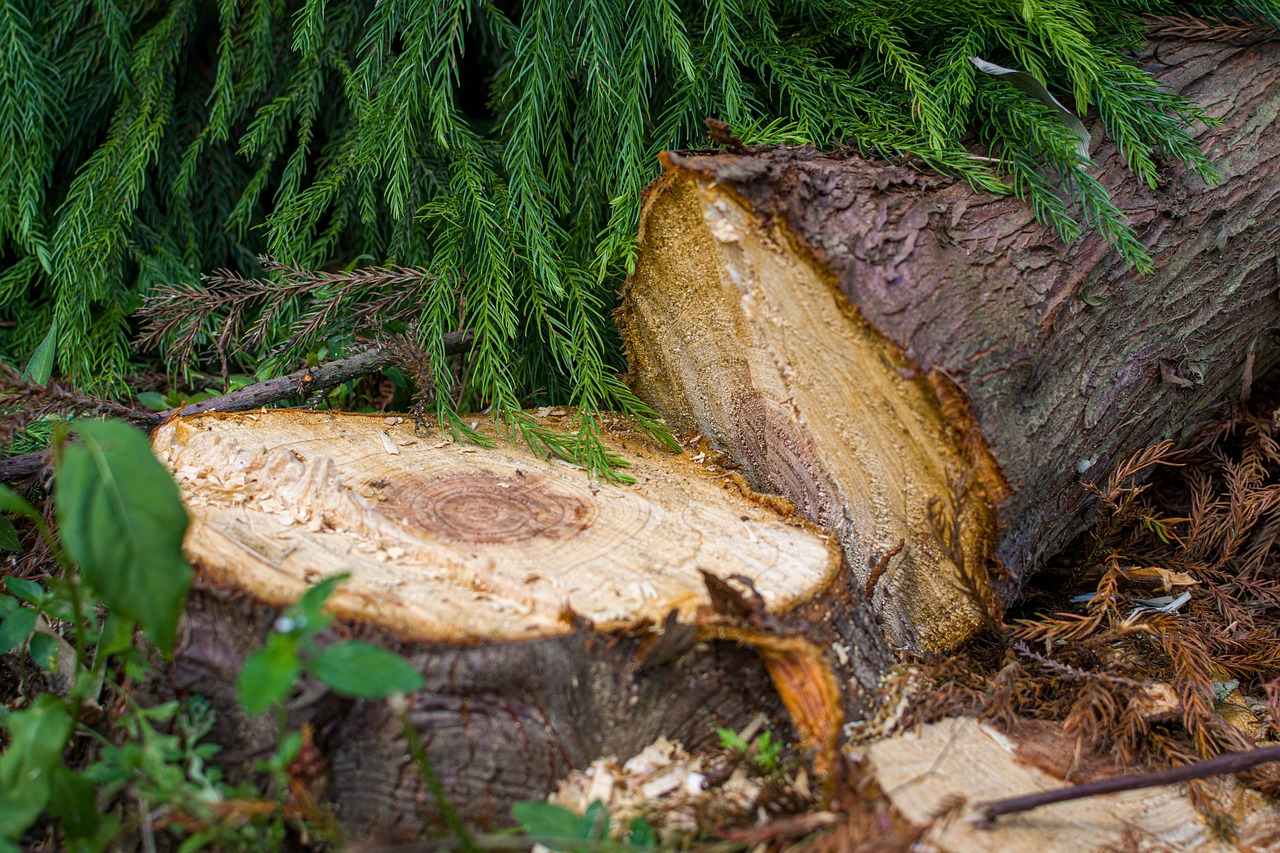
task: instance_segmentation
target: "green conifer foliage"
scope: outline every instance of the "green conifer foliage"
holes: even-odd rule
[[[1241,3],[1120,0],[201,0],[0,0],[0,357],[20,362],[58,321],[58,370],[83,386],[118,391],[130,358],[130,315],[158,283],[190,282],[215,267],[257,274],[260,253],[299,268],[385,263],[424,268],[416,330],[440,377],[452,373],[441,346],[443,332],[467,327],[478,333],[457,393],[436,395],[443,416],[461,407],[490,406],[524,437],[597,468],[605,464],[589,416],[574,439],[544,435],[516,413],[529,402],[568,402],[592,411],[614,407],[646,421],[646,412],[615,376],[619,361],[608,312],[618,283],[633,261],[641,188],[657,174],[660,149],[703,144],[703,117],[723,118],[746,143],[801,142],[852,147],[962,176],[980,188],[1019,195],[1066,240],[1093,226],[1138,269],[1151,265],[1143,248],[1077,151],[1077,139],[1049,106],[967,61],[971,55],[1032,74],[1119,145],[1136,178],[1155,186],[1163,163],[1178,161],[1212,180],[1212,172],[1187,131],[1204,118],[1194,105],[1160,89],[1130,58],[1143,42],[1142,12],[1162,12],[1280,25],[1280,0]],[[290,331],[301,309],[275,309],[262,351],[283,371],[324,342],[333,353],[352,341],[341,326],[299,338]],[[992,156],[975,158],[960,141],[977,136]]]

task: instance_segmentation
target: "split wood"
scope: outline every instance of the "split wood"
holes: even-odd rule
[[[986,828],[992,827],[999,816],[1027,811],[1046,805],[1105,794],[1174,784],[1219,775],[1241,772],[1269,762],[1280,760],[1280,746],[1272,746],[1247,752],[1223,754],[1214,758],[1167,770],[1144,774],[1135,774],[1100,780],[1022,796],[976,803],[975,825]]]

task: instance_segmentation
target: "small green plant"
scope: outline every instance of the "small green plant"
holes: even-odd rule
[[[782,743],[773,739],[771,732],[766,731],[758,735],[750,744],[736,731],[726,728],[717,728],[717,733],[722,748],[739,756],[744,759],[749,759],[753,767],[762,775],[771,776],[781,773],[783,769],[781,759]]]
[[[344,641],[321,647],[318,636],[334,619],[322,609],[337,587],[350,576],[344,573],[330,577],[310,588],[293,607],[288,608],[277,620],[263,647],[251,655],[240,672],[238,691],[241,703],[251,715],[275,709],[279,726],[279,737],[274,753],[258,768],[274,780],[274,789],[282,794],[289,789],[289,768],[302,751],[306,739],[302,731],[287,731],[285,701],[304,673],[316,679],[340,695],[362,699],[379,699],[416,690],[423,686],[423,677],[408,661],[393,653],[361,641]],[[287,810],[282,800],[274,821],[278,832],[284,832],[282,816]],[[334,824],[323,809],[311,809],[315,821]]]
[[[323,612],[324,604],[348,575],[340,573],[312,587],[278,619],[264,646],[249,658],[241,673],[238,686],[241,702],[250,713],[260,713],[274,706],[282,709],[284,701],[303,673],[309,674],[340,695],[363,699],[376,699],[420,689],[423,685],[422,676],[410,663],[393,653],[361,641],[344,641],[320,648],[315,636],[331,623],[333,617]]]
[[[201,392],[185,393],[173,388],[164,393],[156,391],[142,391],[136,395],[139,403],[150,410],[162,412],[191,405],[244,387],[255,381],[255,377],[245,374],[234,374],[227,377],[223,389],[207,385]]]
[[[254,786],[230,787],[210,761],[221,747],[204,741],[215,719],[203,698],[144,707],[124,685],[146,679],[151,651],[135,642],[138,630],[163,657],[173,653],[177,623],[194,575],[180,552],[187,521],[174,480],[152,454],[145,434],[121,422],[82,421],[54,426],[56,537],[36,507],[0,485],[0,550],[21,551],[23,542],[9,516],[25,518],[37,530],[62,570],[47,582],[5,577],[0,602],[0,653],[16,651],[23,662],[23,684],[31,684],[24,663],[32,660],[54,688],[15,710],[0,709],[6,740],[0,759],[0,852],[15,850],[37,825],[55,833],[63,849],[101,852],[123,833],[137,833],[146,848],[154,848],[156,831],[169,828],[181,841],[182,852],[203,849],[278,850],[286,838],[282,804],[266,802]],[[333,621],[321,608],[345,575],[321,582],[281,616],[266,643],[246,664],[239,684],[246,707],[254,713],[282,704],[297,679],[306,672],[342,695],[373,698],[420,687],[421,675],[397,655],[355,640],[319,648],[316,635]],[[286,790],[289,765],[305,745],[302,733],[282,730],[277,749],[261,768]],[[110,729],[95,726],[108,702],[126,710],[110,720]],[[314,826],[309,834],[324,836],[327,826]]]
[[[66,849],[101,851],[121,828],[120,816],[99,811],[97,798],[124,795],[139,803],[164,799],[170,808],[189,809],[229,792],[203,763],[215,749],[199,742],[208,729],[206,713],[173,703],[154,708],[140,708],[112,674],[137,675],[146,664],[133,639],[137,628],[166,656],[172,653],[178,618],[193,576],[179,549],[188,522],[174,482],[152,455],[145,436],[127,424],[85,421],[55,427],[53,437],[57,475],[53,497],[60,536],[55,537],[36,508],[9,489],[0,486],[0,511],[27,519],[34,526],[63,571],[45,585],[16,577],[5,578],[6,596],[0,597],[0,653],[18,650],[48,674],[58,693],[46,693],[0,718],[8,741],[0,760],[0,850],[17,850],[21,838],[42,816],[60,829]],[[84,721],[99,710],[104,692],[115,692],[127,708],[116,729],[126,735],[122,744],[112,742]],[[97,758],[79,771],[65,761],[75,733],[101,742]],[[0,517],[0,549],[19,550],[21,545],[11,519]],[[158,727],[185,718],[179,734],[162,734]],[[151,832],[151,817],[139,821],[144,834]]]
[[[583,815],[578,815],[569,809],[559,805],[541,802],[520,802],[513,807],[513,813],[528,840],[554,850],[575,853],[597,853],[605,851],[657,850],[655,832],[646,820],[638,817],[631,820],[620,840],[611,839],[611,818],[605,805],[597,800],[590,804]]]

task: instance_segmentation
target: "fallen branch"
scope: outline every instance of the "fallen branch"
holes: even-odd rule
[[[1247,752],[1223,754],[1214,758],[1167,770],[1144,774],[1133,774],[1005,799],[976,803],[975,825],[986,828],[992,827],[998,816],[1028,811],[1046,805],[1112,793],[1169,785],[1219,775],[1238,773],[1269,762],[1280,760],[1280,746],[1272,746]]]
[[[45,450],[16,455],[0,461],[0,482],[5,483],[15,482],[27,479],[37,473],[48,464],[49,451]]]
[[[215,411],[229,412],[255,409],[293,397],[323,391],[348,381],[374,372],[391,364],[393,360],[389,350],[375,347],[357,354],[242,387],[234,391],[177,409],[151,413],[138,413],[127,418],[140,427],[151,431],[174,415],[188,416]],[[29,478],[48,465],[50,460],[46,449],[0,460],[0,482],[15,482]],[[474,334],[468,330],[444,334],[444,351],[450,355],[462,352],[474,342]]]

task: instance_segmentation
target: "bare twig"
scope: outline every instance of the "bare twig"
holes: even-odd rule
[[[235,391],[178,409],[149,413],[131,412],[127,417],[140,427],[152,430],[171,417],[177,415],[187,416],[215,411],[229,412],[251,410],[295,396],[329,389],[350,380],[376,371],[393,363],[393,356],[385,349],[375,347],[358,354],[294,372],[284,376],[248,385]],[[14,482],[25,479],[39,472],[50,460],[45,450],[0,460],[0,482]],[[444,337],[446,354],[457,354],[469,347],[475,338],[471,331],[447,333]]]
[[[998,816],[1026,811],[1051,804],[1112,793],[1169,785],[1225,774],[1238,773],[1269,762],[1280,760],[1280,745],[1244,752],[1228,753],[1206,760],[1167,770],[1144,774],[1135,774],[1085,783],[1023,796],[979,803],[975,805],[976,812],[975,825],[990,828]]]

